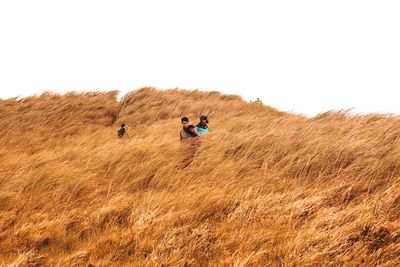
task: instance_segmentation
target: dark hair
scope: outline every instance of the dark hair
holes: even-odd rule
[[[200,118],[200,122],[201,124],[202,120],[206,120],[206,123],[210,123],[208,121],[208,119],[206,115],[201,115]]]
[[[189,119],[186,117],[182,117],[181,120],[182,123],[186,121],[187,122],[189,122]]]
[[[126,126],[125,122],[124,124],[123,122],[121,125],[121,128]]]

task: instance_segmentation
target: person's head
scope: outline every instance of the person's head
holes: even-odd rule
[[[124,123],[122,123],[121,126],[121,128],[123,128],[127,129],[129,127]]]
[[[208,119],[206,115],[201,115],[200,118],[200,122],[208,124],[209,123]]]
[[[189,119],[186,117],[182,117],[181,120],[182,125],[185,129],[186,128],[189,126]]]

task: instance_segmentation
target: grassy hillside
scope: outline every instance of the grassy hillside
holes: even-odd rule
[[[311,118],[284,113],[260,104],[247,103],[239,97],[212,92],[173,90],[161,91],[145,88],[130,93],[117,102],[117,92],[56,95],[48,93],[30,98],[0,100],[0,266],[222,266],[395,266],[400,264],[400,118],[375,114],[360,116],[350,115],[345,112],[327,113]],[[208,114],[210,121],[210,133],[196,140],[179,142],[180,117],[186,115],[195,123],[200,114]],[[129,125],[130,138],[118,139],[115,134],[121,121]]]

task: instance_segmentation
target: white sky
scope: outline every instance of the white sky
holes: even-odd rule
[[[102,1],[76,0],[61,1],[51,0],[0,0],[0,98],[27,96],[49,90],[53,92],[119,90],[123,93],[145,86],[153,86],[159,88],[176,88],[213,90],[242,95],[247,101],[260,97],[264,103],[282,110],[312,115],[332,109],[355,108],[356,112],[391,112],[400,114],[400,102],[397,97],[400,91],[400,1],[338,0],[333,1],[315,0],[238,1],[206,0],[199,1],[183,0]]]

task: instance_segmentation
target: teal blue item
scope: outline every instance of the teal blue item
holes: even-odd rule
[[[204,128],[196,127],[196,129],[200,136],[201,135],[208,133],[208,128]]]

